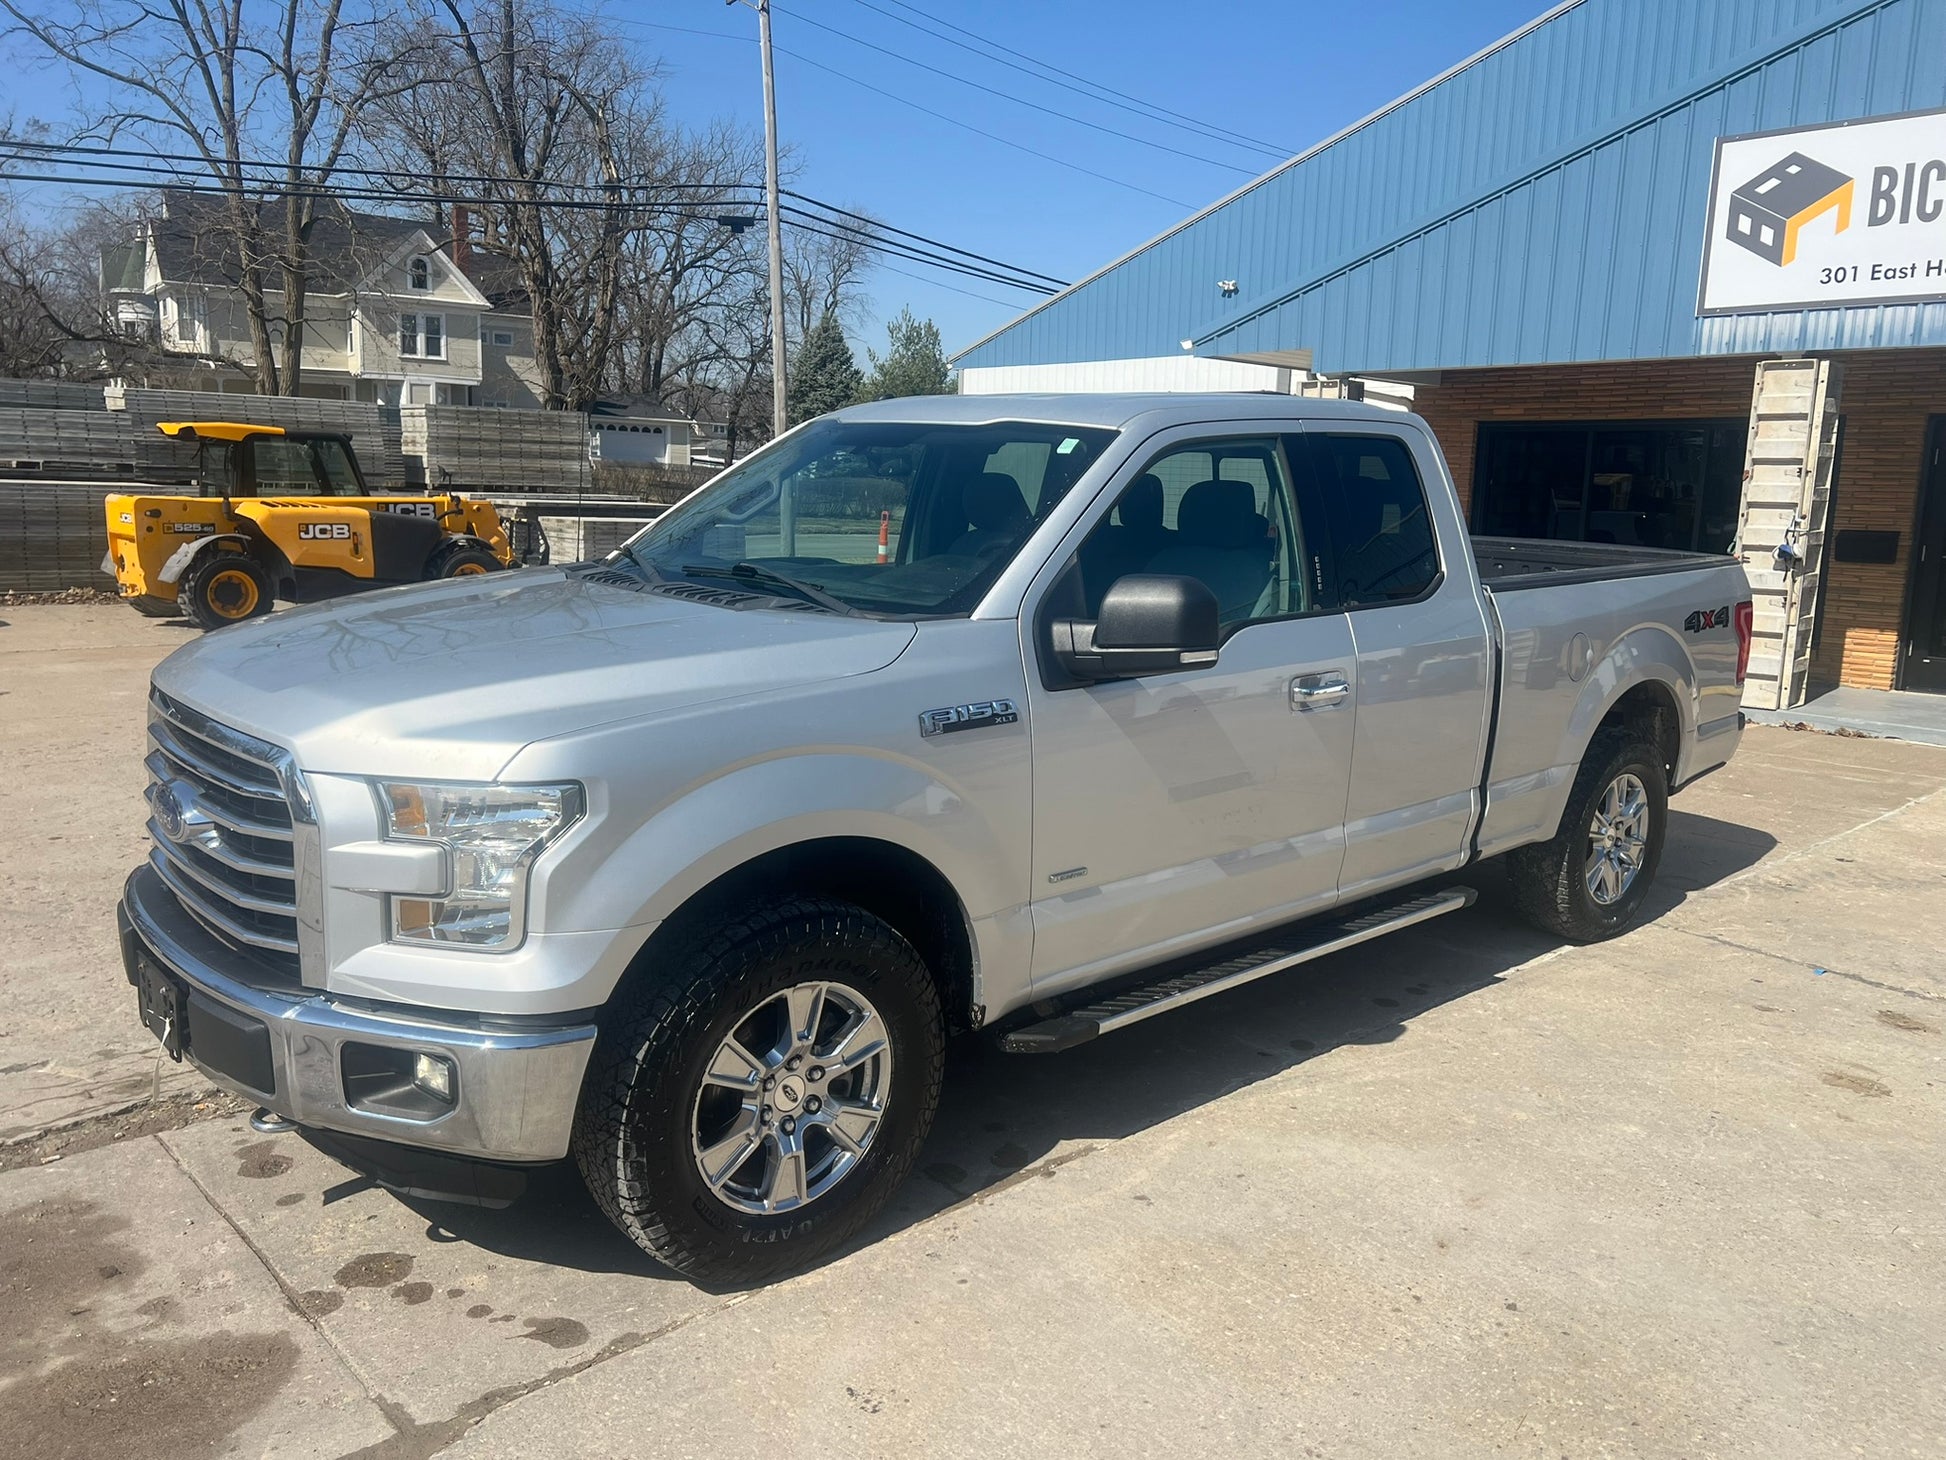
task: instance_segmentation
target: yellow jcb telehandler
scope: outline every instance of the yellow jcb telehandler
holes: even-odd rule
[[[268,613],[276,599],[303,603],[382,586],[495,571],[516,565],[515,551],[493,504],[448,494],[373,493],[367,486],[347,435],[230,422],[165,422],[158,429],[172,438],[198,443],[198,494],[115,495],[105,502],[110,550],[103,569],[115,573],[123,599],[144,614],[160,618],[182,612],[205,631]]]

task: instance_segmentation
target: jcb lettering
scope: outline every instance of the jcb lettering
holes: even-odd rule
[[[350,525],[342,523],[305,523],[299,525],[297,536],[301,540],[348,540],[352,534]]]
[[[431,502],[407,502],[391,504],[384,509],[396,514],[411,515],[432,518],[437,516],[434,506]]]

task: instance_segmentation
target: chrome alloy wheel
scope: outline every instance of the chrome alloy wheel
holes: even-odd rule
[[[841,983],[807,982],[773,994],[747,1012],[720,1044],[705,1070],[692,1115],[692,1150],[703,1181],[719,1200],[744,1214],[767,1215],[802,1207],[834,1188],[866,1154],[883,1121],[891,1083],[892,1055],[885,1023],[865,996]]]
[[[1611,906],[1627,893],[1640,871],[1648,842],[1650,807],[1645,785],[1635,774],[1625,772],[1612,781],[1597,804],[1590,830],[1590,850],[1585,869],[1586,886],[1596,905]]]

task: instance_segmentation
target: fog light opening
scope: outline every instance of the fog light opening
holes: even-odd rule
[[[452,1106],[455,1097],[456,1073],[451,1061],[440,1055],[419,1051],[415,1056],[413,1067],[413,1085],[443,1104]]]

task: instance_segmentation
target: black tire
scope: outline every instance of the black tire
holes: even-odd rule
[[[906,940],[883,921],[853,905],[821,897],[798,896],[702,929],[660,963],[670,971],[613,1010],[605,1020],[583,1087],[573,1143],[574,1157],[596,1202],[628,1237],[667,1266],[711,1285],[739,1286],[760,1282],[815,1263],[859,1232],[906,1177],[932,1125],[943,1073],[944,1035],[937,989],[924,963]],[[826,1190],[791,1210],[756,1215],[714,1193],[699,1168],[697,1129],[705,1091],[704,1071],[726,1041],[786,990],[809,981],[827,981],[864,996],[885,1027],[890,1064],[881,1120],[862,1150]],[[761,1142],[751,1157],[766,1169],[776,1156]],[[752,1089],[749,1102],[771,1100]],[[813,1140],[808,1116],[803,1141]]]
[[[184,614],[206,632],[268,614],[274,605],[274,588],[266,571],[252,558],[244,553],[213,550],[201,553],[180,582],[177,601]]]
[[[1590,943],[1614,937],[1629,928],[1652,887],[1667,833],[1668,811],[1667,775],[1658,750],[1648,739],[1620,728],[1599,732],[1582,760],[1555,838],[1510,852],[1506,862],[1512,899],[1522,914],[1542,929],[1574,943]],[[1595,816],[1610,788],[1627,775],[1638,781],[1645,795],[1647,825],[1633,877],[1612,901],[1601,902],[1589,885]]]
[[[178,602],[151,595],[137,595],[123,600],[139,613],[149,618],[169,618],[181,616],[182,611]]]
[[[429,563],[427,577],[432,580],[481,574],[500,571],[504,566],[492,553],[476,547],[460,545],[445,548],[435,553]]]

